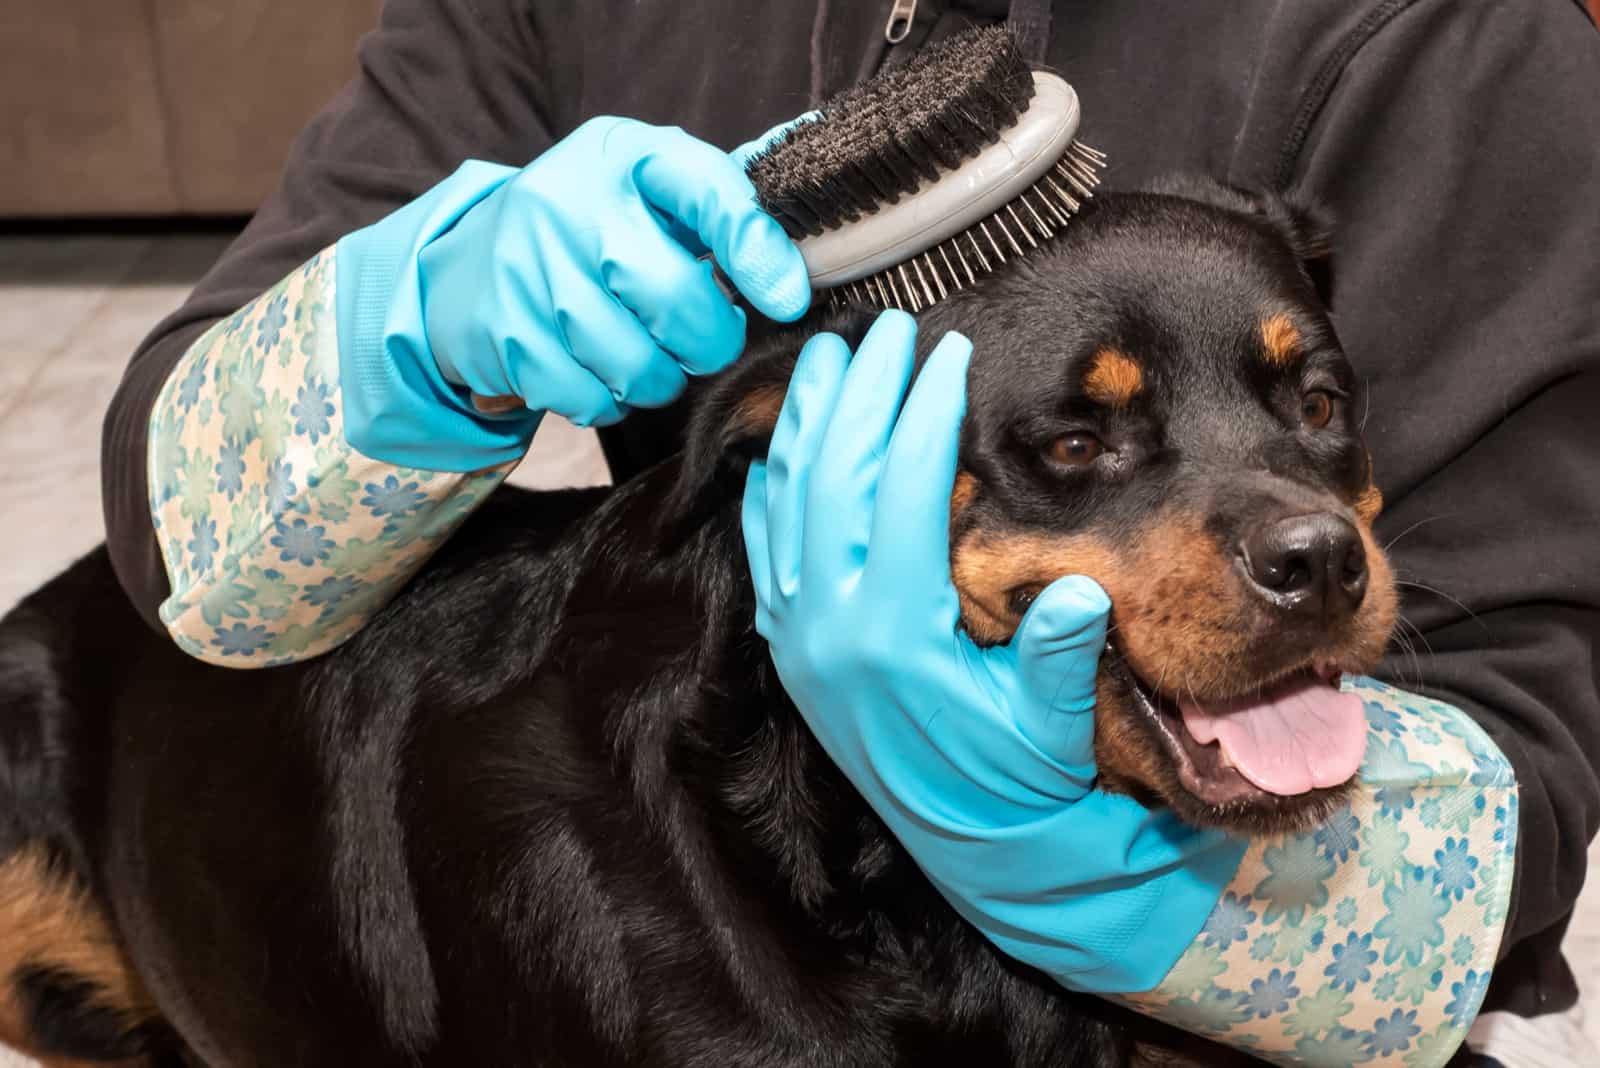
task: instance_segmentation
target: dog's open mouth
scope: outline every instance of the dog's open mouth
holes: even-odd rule
[[[1342,786],[1356,773],[1365,750],[1366,726],[1361,698],[1338,690],[1339,671],[1329,666],[1308,667],[1266,685],[1257,692],[1226,700],[1205,702],[1161,694],[1138,678],[1121,656],[1108,652],[1107,664],[1127,689],[1137,713],[1146,717],[1176,770],[1181,785],[1202,802],[1224,807],[1298,796],[1318,789]]]

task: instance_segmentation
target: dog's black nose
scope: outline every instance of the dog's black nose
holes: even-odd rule
[[[1368,575],[1363,541],[1353,524],[1335,515],[1325,513],[1298,516],[1260,526],[1244,537],[1241,547],[1246,572],[1261,594],[1277,606],[1303,617],[1327,620],[1348,616],[1361,602],[1366,591]]]

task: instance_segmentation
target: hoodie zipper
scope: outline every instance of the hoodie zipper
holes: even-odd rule
[[[917,7],[917,0],[894,0],[893,5],[884,32],[885,40],[892,45],[896,45],[904,41],[911,31]]]

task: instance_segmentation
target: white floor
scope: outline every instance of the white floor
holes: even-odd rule
[[[6,520],[0,523],[0,614],[35,586],[103,539],[98,477],[99,430],[102,414],[130,353],[149,328],[180,302],[192,283],[225,246],[225,237],[205,236],[0,237],[0,495]],[[1509,1064],[1543,1068],[1600,1065],[1600,1012],[1574,1012],[1530,1030],[1522,1021],[1493,1021],[1521,1056],[1503,1056]],[[512,481],[535,488],[596,484],[608,477],[593,434],[547,419],[529,457]],[[1587,991],[1600,991],[1600,879],[1595,879],[1581,903],[1565,949]],[[31,1063],[0,1050],[0,1068],[21,1068]],[[1591,850],[1591,871],[1600,871],[1600,847]]]

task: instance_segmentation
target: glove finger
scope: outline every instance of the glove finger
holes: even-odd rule
[[[577,426],[606,426],[620,421],[625,413],[606,384],[575,360],[566,339],[545,338],[537,347],[526,347],[513,335],[505,340],[506,351],[502,360],[507,369],[512,391],[523,398],[528,407],[561,415]]]
[[[1099,659],[1104,646],[1110,603],[1103,589],[1089,577],[1076,575],[1061,578],[1046,588],[1030,607],[1009,646],[1020,690],[1008,703],[1020,729],[1039,749],[1075,769],[1086,789],[1093,778],[1093,720]]]
[[[792,596],[799,585],[808,484],[826,427],[837,400],[849,362],[849,351],[842,338],[832,334],[818,334],[807,343],[799,355],[767,454],[768,527],[772,558],[773,592],[780,597]]]
[[[757,603],[756,623],[757,631],[765,637],[769,635],[772,615],[773,591],[772,557],[768,521],[767,469],[765,462],[755,461],[749,467],[741,509],[742,532]]]
[[[646,138],[633,178],[644,201],[693,233],[714,256],[735,287],[764,315],[781,322],[799,318],[810,305],[810,284],[802,256],[779,224],[757,207],[755,191],[739,164],[720,150],[679,130],[643,126],[630,129],[630,136]]]
[[[616,256],[608,255],[601,266],[601,277],[607,289],[640,321],[659,347],[689,374],[711,374],[731,364],[744,348],[746,324],[745,313],[730,302],[713,280],[711,263],[697,260],[660,230],[652,216],[629,228],[627,248]]]
[[[728,155],[742,168],[747,168],[752,159],[768,149],[793,128],[805,122],[811,121],[821,116],[820,110],[813,110],[774,126],[759,136],[736,147]]]
[[[867,572],[886,596],[908,589],[929,589],[942,580],[944,591],[940,608],[956,614],[958,607],[949,572],[949,511],[957,464],[971,344],[962,334],[945,334],[919,373],[890,439],[877,498],[877,514],[887,518],[874,526],[869,544]]]
[[[916,322],[902,310],[884,311],[872,325],[851,360],[821,444],[820,459],[812,475],[808,493],[806,541],[810,549],[807,562],[822,570],[837,567],[840,560],[851,560],[853,572],[864,562],[875,514],[876,499],[881,468],[914,367]]]
[[[575,299],[569,293],[558,313],[560,325],[574,359],[604,385],[619,408],[662,407],[681,395],[687,384],[683,370],[671,356],[661,350],[639,319],[610,293],[591,283],[592,290]]]

